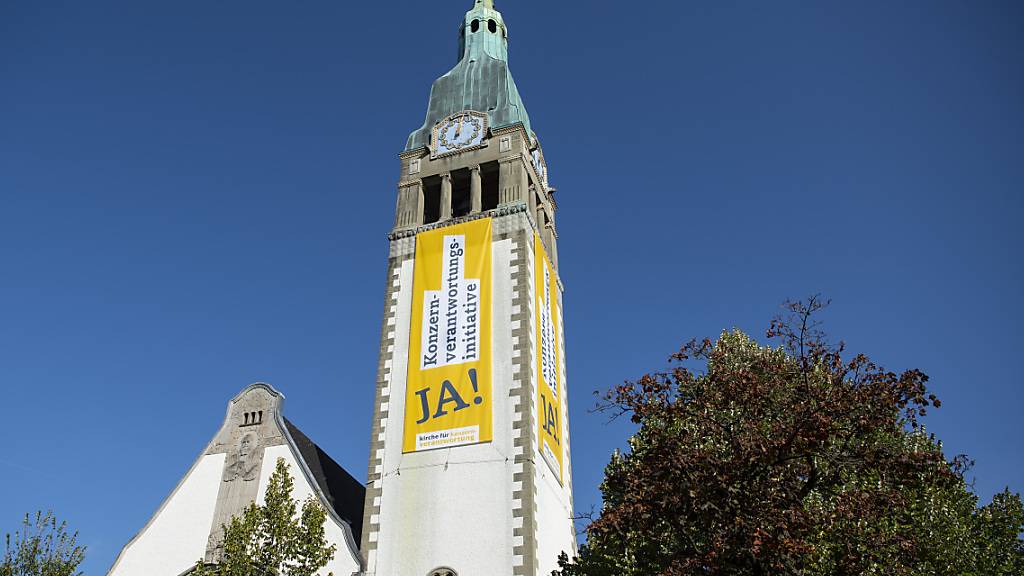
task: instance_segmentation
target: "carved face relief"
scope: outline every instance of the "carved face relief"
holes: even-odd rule
[[[262,453],[257,436],[253,431],[243,435],[236,450],[230,454],[223,475],[223,482],[232,482],[240,478],[244,481],[251,481],[257,478],[262,458]]]
[[[254,434],[249,434],[245,434],[241,439],[238,453],[240,458],[247,458],[252,448]]]

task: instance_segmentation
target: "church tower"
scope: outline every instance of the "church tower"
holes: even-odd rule
[[[545,159],[508,65],[508,31],[492,0],[477,0],[459,27],[459,62],[433,83],[425,123],[410,135],[401,157],[395,223],[392,229],[361,546],[368,576],[546,576],[556,567],[559,552],[575,553],[562,314],[562,286],[558,272],[554,190],[548,183]]]

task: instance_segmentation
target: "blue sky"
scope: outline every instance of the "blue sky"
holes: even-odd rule
[[[13,529],[22,512],[51,508],[78,530],[90,549],[86,573],[103,575],[124,543],[143,525],[219,427],[227,400],[252,381],[269,381],[288,396],[286,414],[359,478],[365,478],[387,250],[399,175],[397,153],[423,120],[430,83],[456,61],[457,26],[470,0],[370,2],[155,1],[0,2],[0,408],[7,433],[0,459],[0,532]],[[629,430],[588,412],[594,391],[663,367],[682,341],[738,327],[760,337],[783,300],[821,292],[835,301],[824,318],[831,333],[891,369],[922,368],[945,405],[926,420],[951,452],[972,455],[978,493],[1024,489],[1020,352],[1024,344],[1024,226],[1024,35],[1019,34],[1024,5],[1014,1],[555,2],[499,2],[511,34],[511,67],[545,149],[557,195],[577,509],[599,504],[598,484],[611,450],[623,446]]]

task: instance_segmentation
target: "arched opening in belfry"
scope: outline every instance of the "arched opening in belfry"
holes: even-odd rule
[[[499,162],[495,161],[493,162],[485,163],[481,165],[481,208],[483,211],[492,210],[498,207],[499,201],[499,177],[500,169]]]
[[[458,217],[470,214],[472,208],[471,185],[471,175],[469,169],[459,169],[451,172],[452,197],[451,202],[452,217]]]
[[[442,185],[440,176],[430,176],[422,180],[424,200],[423,207],[423,224],[428,224],[436,222],[440,219],[441,211],[441,191]]]

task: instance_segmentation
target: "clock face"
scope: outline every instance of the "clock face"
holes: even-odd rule
[[[533,150],[531,155],[533,163],[538,175],[543,183],[547,184],[547,172],[546,167],[540,147],[539,146]]]
[[[458,152],[482,144],[486,131],[486,115],[471,111],[467,111],[450,116],[438,123],[434,129],[434,156]]]

